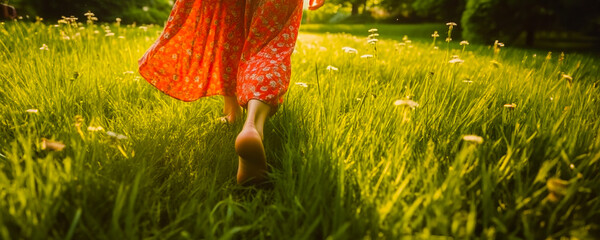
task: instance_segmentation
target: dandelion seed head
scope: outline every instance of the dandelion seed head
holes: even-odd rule
[[[469,42],[465,40],[464,40],[460,42],[460,45],[469,45]]]
[[[147,6],[143,6],[142,9],[144,12],[148,12],[149,11],[149,7]]]

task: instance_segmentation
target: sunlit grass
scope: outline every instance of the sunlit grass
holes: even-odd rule
[[[191,103],[177,101],[157,91],[137,74],[137,60],[161,32],[161,27],[62,23],[58,26],[12,22],[0,25],[0,214],[0,239],[92,238],[109,239],[165,238],[182,239],[216,238],[331,239],[466,238],[539,238],[569,236],[585,239],[599,234],[600,204],[600,120],[599,60],[576,54],[535,55],[523,50],[459,44],[459,39],[446,43],[442,24],[436,50],[429,31],[423,36],[405,36],[403,28],[379,30],[379,40],[367,44],[367,29],[361,37],[344,34],[302,33],[293,56],[293,76],[284,105],[268,123],[265,135],[274,188],[269,190],[246,189],[234,184],[237,161],[232,145],[241,125],[227,126],[217,121],[223,100],[211,97]]]

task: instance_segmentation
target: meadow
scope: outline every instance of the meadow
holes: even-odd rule
[[[600,74],[600,58],[582,54],[532,51],[497,45],[460,45],[459,36],[446,43],[446,24],[427,25],[429,30],[407,25],[376,26],[380,31],[367,42],[368,31],[358,35],[326,33],[327,25],[306,25],[302,29],[293,58],[293,75],[284,104],[266,125],[265,137],[272,187],[268,189],[237,186],[235,179],[237,160],[233,146],[240,124],[221,124],[222,98],[213,97],[186,104],[162,94],[137,74],[137,61],[162,30],[159,26],[124,26],[117,22],[100,24],[90,20],[65,19],[61,23],[16,21],[0,24],[0,239],[469,239],[591,239],[600,236]],[[434,47],[431,29],[440,30]]]

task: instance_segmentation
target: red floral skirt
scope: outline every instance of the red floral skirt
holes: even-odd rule
[[[139,72],[147,81],[165,93],[175,98],[186,101],[192,101],[202,97],[215,95],[236,96],[239,103],[245,107],[250,99],[257,99],[276,107],[281,103],[289,85],[291,73],[290,59],[294,48],[302,15],[303,0],[178,0],[175,4],[162,34],[139,61]]]

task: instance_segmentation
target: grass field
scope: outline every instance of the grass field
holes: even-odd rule
[[[137,74],[137,61],[162,30],[155,26],[143,27],[81,24],[77,26],[12,22],[0,24],[0,239],[243,239],[547,239],[592,239],[600,235],[600,69],[600,59],[576,54],[537,54],[507,46],[497,51],[487,46],[460,46],[456,40],[446,44],[443,31],[434,50],[430,32],[416,37],[409,33],[423,31],[407,25],[383,28],[377,46],[368,44],[366,38],[343,34],[301,33],[293,59],[293,75],[284,105],[267,124],[265,134],[273,188],[264,190],[237,186],[234,180],[238,162],[232,145],[241,125],[227,126],[215,120],[220,116],[222,98],[207,98],[188,104],[162,94]],[[359,54],[344,53],[343,47],[356,48]],[[422,41],[398,42],[405,35]],[[304,28],[322,29],[326,26],[312,26]],[[360,58],[367,53],[375,57]],[[340,70],[327,70],[330,65]]]

